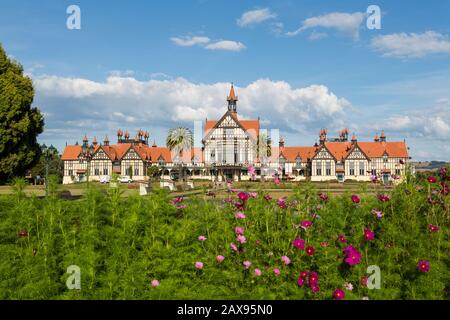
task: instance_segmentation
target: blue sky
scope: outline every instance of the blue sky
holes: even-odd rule
[[[111,138],[118,127],[132,131],[141,128],[148,130],[158,144],[162,144],[168,128],[178,125],[194,126],[192,121],[219,117],[226,109],[225,99],[230,81],[235,83],[240,100],[237,111],[245,118],[261,117],[264,127],[280,129],[288,145],[310,145],[316,142],[319,128],[326,127],[333,137],[345,125],[361,139],[372,139],[375,133],[385,129],[389,140],[406,140],[415,160],[431,159],[450,160],[450,41],[450,1],[210,1],[206,0],[190,1],[16,1],[2,0],[0,6],[0,41],[9,55],[23,64],[26,72],[33,78],[36,90],[35,104],[46,114],[46,130],[39,138],[40,142],[52,143],[62,150],[66,142],[75,143],[85,132],[100,139],[107,133]],[[379,6],[382,12],[381,30],[369,30],[366,26],[366,9],[371,4]],[[66,28],[67,8],[72,3],[81,8],[81,30],[70,30]]]

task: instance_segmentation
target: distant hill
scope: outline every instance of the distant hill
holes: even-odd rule
[[[436,161],[432,160],[434,161],[413,162],[412,163],[415,167],[416,171],[436,170],[444,166],[450,165],[450,163],[449,162],[441,161]]]

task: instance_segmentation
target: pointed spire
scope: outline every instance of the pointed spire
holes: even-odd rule
[[[236,102],[238,101],[238,97],[236,95],[234,89],[234,87],[233,82],[231,85],[230,92],[227,98],[228,104],[228,110],[231,111],[236,112]]]
[[[354,142],[358,141],[357,140],[356,135],[353,133],[351,141]]]
[[[92,144],[94,145],[94,146],[98,144],[96,137],[97,136],[94,136]]]
[[[109,146],[109,140],[108,135],[105,135],[104,141],[104,145],[107,146]]]
[[[88,139],[86,133],[83,139],[83,142],[88,142]]]
[[[157,147],[155,140],[154,141],[152,147]]]
[[[384,130],[381,132],[380,140],[381,142],[385,142],[386,140],[386,136]]]

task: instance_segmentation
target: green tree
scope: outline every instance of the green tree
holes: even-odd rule
[[[32,108],[34,92],[32,81],[29,77],[23,75],[23,70],[22,66],[8,57],[0,44],[0,183],[17,176],[21,176],[39,160],[40,154],[40,148],[36,140],[37,135],[42,133],[44,124],[43,116],[37,108]]]

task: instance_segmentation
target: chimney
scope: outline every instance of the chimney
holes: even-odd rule
[[[381,132],[380,141],[382,142],[386,142],[386,138],[384,130]]]

